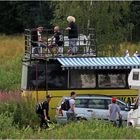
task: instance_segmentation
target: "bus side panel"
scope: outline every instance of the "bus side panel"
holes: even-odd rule
[[[53,118],[54,119],[56,108],[58,105],[60,101],[63,96],[70,96],[70,93],[73,91],[74,91],[78,94],[80,95],[85,94],[90,94],[103,95],[107,95],[116,97],[126,102],[132,103],[133,102],[134,102],[135,97],[138,96],[138,92],[137,90],[127,89],[108,89],[110,90],[51,90],[47,92],[45,91],[23,91],[22,95],[25,96],[30,96],[37,101],[43,101],[45,98],[47,94],[51,94],[53,97],[50,103],[50,114],[51,118]]]

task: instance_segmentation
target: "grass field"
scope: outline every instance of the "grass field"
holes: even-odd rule
[[[0,90],[16,90],[20,89],[21,73],[21,58],[23,57],[24,51],[24,37],[22,35],[16,36],[9,36],[1,35],[0,38]]]

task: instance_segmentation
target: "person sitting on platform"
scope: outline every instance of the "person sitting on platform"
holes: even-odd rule
[[[42,37],[43,27],[42,26],[38,26],[36,29],[32,29],[31,34],[31,44],[33,48],[34,46],[33,51],[33,53],[38,54],[38,53],[42,53],[42,48],[46,48],[46,45],[43,41]]]
[[[63,53],[63,44],[64,44],[62,32],[61,34],[59,26],[55,26],[54,29],[54,34],[52,38],[56,39],[55,40],[55,44],[57,48],[58,46],[58,53],[62,55]]]
[[[47,44],[48,54],[53,54],[51,55],[57,54],[58,50],[55,44],[55,39],[51,38],[48,39],[48,44],[47,42],[48,46]]]

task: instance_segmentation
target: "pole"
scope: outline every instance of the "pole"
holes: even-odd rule
[[[139,128],[140,126],[140,89],[138,89],[138,106],[137,119],[137,124]]]
[[[36,100],[38,103],[38,65],[36,63]]]
[[[46,73],[46,97],[48,94],[48,74],[47,67],[48,69],[47,64],[47,59],[46,62],[46,71],[45,69]]]

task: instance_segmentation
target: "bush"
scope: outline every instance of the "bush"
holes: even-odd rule
[[[14,139],[19,138],[29,138],[33,135],[33,131],[30,127],[26,127],[25,129],[25,127],[21,129],[18,128],[18,125],[13,125],[13,118],[12,113],[9,117],[9,112],[7,117],[7,113],[3,113],[5,114],[0,114],[0,139],[6,139],[10,138]]]
[[[0,95],[0,102],[1,100],[0,107],[0,114],[3,113],[7,113],[7,116],[13,115],[13,123],[17,125],[17,123],[20,128],[30,126],[33,128],[36,128],[34,127],[38,126],[38,118],[36,113],[35,112],[35,102],[30,98],[25,98],[21,97],[20,93],[18,92],[2,92],[1,90]]]
[[[14,116],[13,119],[14,123],[19,125],[19,127],[27,127],[28,125],[33,128],[37,128],[36,127],[38,124],[38,118],[36,113],[35,112],[35,102],[31,100],[30,101],[28,100],[24,100],[20,103],[17,103],[16,106],[16,108],[15,108],[13,116]]]

